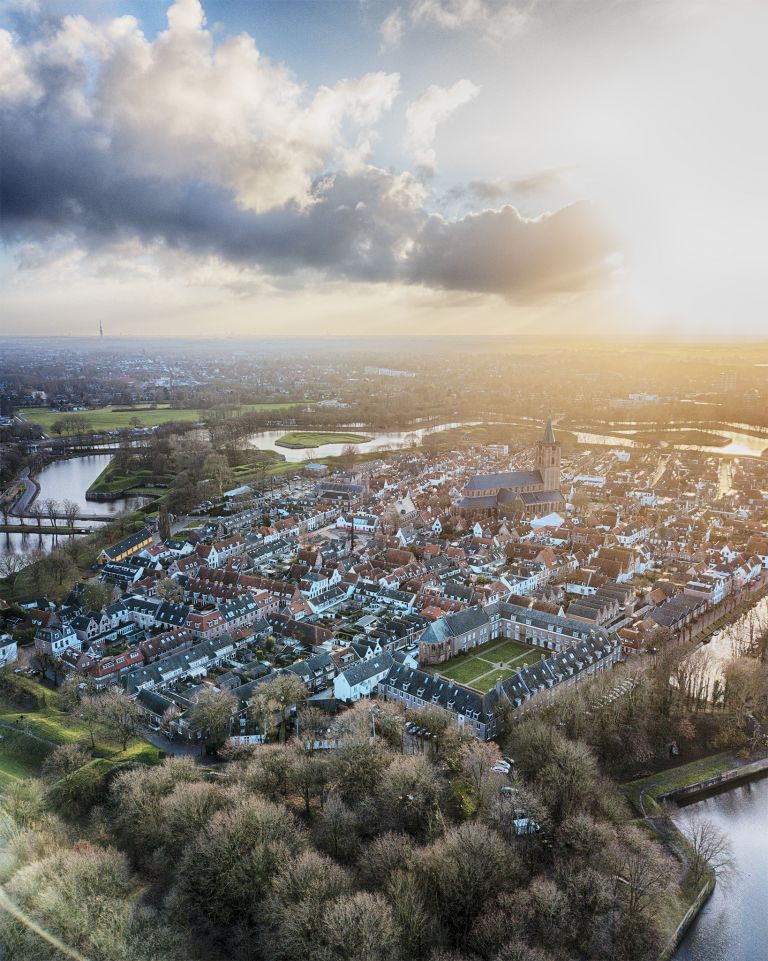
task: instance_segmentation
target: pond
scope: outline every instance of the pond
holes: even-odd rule
[[[674,956],[674,961],[764,961],[768,955],[768,824],[768,779],[764,778],[712,796],[681,809],[680,818],[705,818],[716,824],[730,839],[738,871],[736,877],[726,884],[718,883],[713,894]]]

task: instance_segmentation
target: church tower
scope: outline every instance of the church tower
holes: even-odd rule
[[[560,444],[556,441],[551,419],[549,417],[542,440],[537,443],[535,468],[541,473],[544,491],[560,491],[561,451]]]

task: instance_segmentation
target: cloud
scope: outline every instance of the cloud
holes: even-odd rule
[[[543,294],[591,289],[604,280],[607,273],[606,256],[612,247],[610,239],[595,221],[587,204],[574,204],[557,212],[534,219],[525,219],[511,206],[469,215],[457,221],[448,221],[437,215],[431,216],[421,231],[409,261],[411,280],[430,286],[498,294],[521,299],[538,297]]]
[[[197,0],[181,0],[169,10],[169,28],[149,42],[132,16],[97,22],[69,16],[14,47],[0,105],[0,137],[4,153],[0,187],[0,232],[7,243],[21,249],[21,262],[28,271],[41,270],[47,246],[60,270],[80,270],[90,257],[100,258],[103,270],[142,274],[148,258],[162,265],[208,263],[207,275],[229,285],[269,282],[291,284],[296,278],[421,285],[442,289],[529,297],[536,291],[580,290],[597,276],[610,246],[593,224],[587,208],[569,208],[536,221],[524,220],[511,206],[450,221],[427,213],[428,191],[414,174],[375,167],[367,157],[367,141],[399,91],[397,75],[376,72],[307,92],[286,69],[265,59],[247,34],[214,42]],[[416,159],[434,166],[433,141],[437,124],[478,92],[468,80],[449,88],[431,87],[409,107],[409,137]]]
[[[424,93],[409,104],[406,113],[405,147],[413,157],[418,167],[429,173],[434,173],[436,169],[436,153],[433,146],[438,124],[446,120],[461,106],[466,104],[475,98],[481,89],[467,79],[461,79],[448,88],[432,84]]]
[[[380,34],[382,39],[381,46],[381,52],[398,46],[402,38],[406,25],[400,8],[396,7],[385,19],[380,26]]]
[[[546,169],[521,178],[500,178],[493,180],[473,180],[467,186],[468,192],[482,200],[496,200],[514,195],[535,193],[549,189],[559,184],[562,179],[564,168]]]
[[[399,6],[382,22],[381,31],[386,46],[397,46],[404,33],[407,19],[409,26],[420,28],[439,29],[452,32],[463,31],[473,32],[494,43],[502,43],[524,31],[533,20],[533,12],[538,0],[411,0],[404,12]]]

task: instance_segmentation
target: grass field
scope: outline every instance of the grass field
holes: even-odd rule
[[[175,422],[195,422],[204,420],[211,415],[212,411],[201,409],[176,409],[165,406],[124,409],[111,406],[102,408],[78,412],[66,413],[39,408],[26,408],[18,410],[18,414],[27,420],[40,426],[47,433],[55,421],[67,416],[78,416],[88,421],[95,431],[104,431],[130,427],[132,418],[138,418],[144,428]],[[262,404],[243,405],[235,410],[242,414],[252,412],[289,409],[303,402],[290,403]]]
[[[538,661],[542,654],[541,650],[509,640],[494,641],[477,649],[472,653],[457,656],[444,667],[435,668],[436,672],[449,679],[485,693],[493,687],[497,678],[507,679],[524,666]]]
[[[166,474],[159,477],[147,469],[129,470],[125,472],[112,460],[87,489],[89,493],[108,493],[112,494],[136,488],[152,489],[152,482],[159,482],[166,485],[171,484],[174,475]]]
[[[349,433],[303,432],[289,432],[281,437],[275,444],[293,449],[315,448],[327,444],[352,444],[363,443],[372,439],[371,437],[363,434]]]
[[[78,743],[90,751],[90,735],[86,726],[77,716],[76,712],[69,713],[61,711],[56,705],[57,693],[31,677],[16,677],[13,682],[19,693],[35,698],[36,702],[24,709],[6,702],[0,702],[0,794],[5,785],[15,780],[38,775],[44,759],[57,745]],[[105,730],[98,728],[95,732],[95,747],[92,752],[94,758],[118,764],[127,760],[151,764],[159,763],[159,751],[155,746],[139,737],[131,738],[125,751]]]
[[[53,748],[49,745],[21,732],[2,728],[0,732],[0,794],[5,785],[13,781],[39,775],[42,763]]]

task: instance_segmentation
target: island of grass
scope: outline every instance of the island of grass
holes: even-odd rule
[[[52,427],[56,422],[68,417],[80,419],[88,424],[88,429],[98,432],[133,427],[152,427],[172,423],[195,423],[207,420],[216,416],[218,409],[199,409],[173,408],[168,405],[144,406],[111,406],[74,412],[63,412],[42,408],[22,408],[17,413],[26,420],[39,426],[47,433],[51,432]],[[233,416],[257,412],[288,410],[304,403],[298,400],[294,403],[283,403],[247,404],[230,409]]]
[[[506,680],[525,666],[537,662],[545,652],[540,649],[510,640],[498,639],[479,647],[468,653],[459,655],[445,664],[423,668],[428,671],[483,693],[487,692],[493,688],[497,679]]]
[[[664,442],[671,446],[679,445],[709,447],[724,447],[732,443],[729,437],[719,434],[692,428],[691,429],[646,431],[640,431],[630,434],[620,435],[631,438],[639,444],[652,445]]]
[[[352,433],[332,433],[305,431],[307,432],[298,431],[285,434],[274,443],[279,446],[292,449],[304,449],[315,448],[330,444],[358,444],[370,441],[371,437],[367,435]]]
[[[158,474],[148,469],[138,468],[134,466],[122,467],[116,460],[112,460],[87,489],[86,498],[90,500],[109,500],[118,499],[129,494],[139,494],[150,497],[163,494],[173,480],[173,474],[169,473]]]
[[[440,430],[429,431],[422,436],[421,446],[434,449],[447,449],[481,445],[504,444],[515,446],[527,446],[539,440],[541,435],[541,428],[509,422],[499,423],[467,424]],[[570,431],[555,428],[556,440],[566,449],[572,449],[577,443],[576,435]]]

